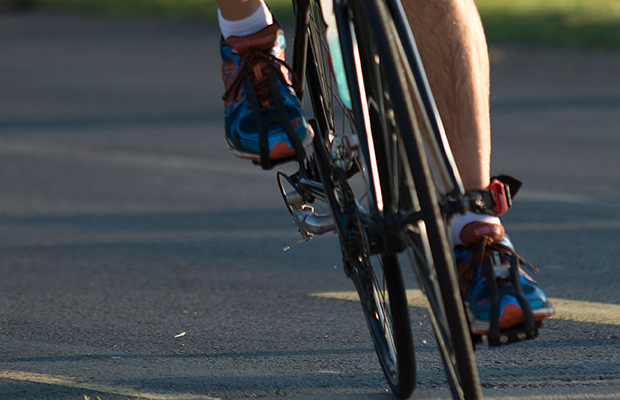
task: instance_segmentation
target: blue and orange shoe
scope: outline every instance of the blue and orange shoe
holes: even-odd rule
[[[510,277],[510,257],[516,255],[519,262],[519,278],[526,298],[531,308],[534,320],[537,323],[555,314],[555,309],[548,300],[546,294],[534,281],[532,274],[538,271],[515,252],[514,247],[506,234],[502,225],[485,222],[472,222],[464,227],[460,237],[464,246],[458,246],[456,250],[457,263],[463,296],[472,334],[477,335],[489,334],[491,313],[491,298],[489,286],[483,264],[485,257],[490,259],[496,278],[499,294],[499,330],[506,330],[516,327],[525,322],[525,313],[516,296],[516,292]]]
[[[222,75],[226,89],[223,99],[225,103],[225,120],[226,138],[231,149],[236,156],[261,163],[261,153],[270,160],[279,160],[292,158],[297,154],[296,150],[303,150],[311,145],[313,137],[303,113],[302,108],[293,88],[288,66],[285,62],[285,51],[286,45],[283,30],[275,24],[267,27],[258,33],[242,37],[230,37],[222,41],[221,47],[222,65]],[[260,136],[266,134],[267,140],[263,140],[262,150]]]

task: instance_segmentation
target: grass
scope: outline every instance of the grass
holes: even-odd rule
[[[491,40],[502,41],[515,41],[540,44],[555,45],[567,45],[579,47],[595,47],[620,48],[620,0],[477,0],[478,7],[488,36]]]
[[[490,41],[510,41],[526,43],[580,47],[620,48],[620,0],[476,0]],[[214,0],[28,0],[36,2],[36,7],[41,9],[123,16],[136,16],[182,18],[214,22],[216,18],[216,5]],[[266,0],[279,20],[288,20],[292,18],[290,0]]]

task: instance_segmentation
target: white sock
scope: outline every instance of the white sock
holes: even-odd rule
[[[488,222],[488,223],[501,225],[501,221],[499,217],[483,214],[479,214],[469,211],[463,214],[456,214],[450,222],[451,226],[451,234],[454,246],[463,245],[463,244],[460,238],[460,235],[464,227],[468,224],[472,222]]]
[[[231,36],[239,36],[237,37],[247,36],[258,32],[268,26],[273,24],[273,17],[269,9],[264,1],[261,1],[261,4],[257,10],[250,16],[240,20],[230,21],[223,18],[219,9],[218,12],[218,17],[220,29],[224,39],[226,39]]]

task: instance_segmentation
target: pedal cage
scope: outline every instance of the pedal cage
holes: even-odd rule
[[[520,278],[519,269],[519,262],[517,256],[513,254],[510,257],[510,279],[515,292],[515,295],[524,313],[525,322],[510,329],[504,330],[500,330],[499,325],[499,317],[500,295],[494,268],[489,257],[485,258],[483,267],[486,274],[491,301],[490,322],[490,328],[488,335],[475,335],[473,339],[475,343],[481,343],[493,347],[500,346],[512,343],[533,339],[538,336],[538,330],[541,324],[535,322],[532,310],[523,289]]]
[[[298,173],[290,177],[281,171],[277,173],[277,179],[281,194],[289,212],[291,220],[298,228],[298,230],[302,237],[302,241],[307,241],[313,238],[316,234],[320,235],[336,230],[334,219],[330,214],[317,214],[313,205],[315,198],[307,193],[298,185],[296,181],[299,177]],[[284,182],[291,186],[291,190],[287,190],[284,186]]]

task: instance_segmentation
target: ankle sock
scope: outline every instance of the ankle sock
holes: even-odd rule
[[[472,222],[485,222],[498,225],[501,225],[501,221],[499,217],[491,215],[479,214],[470,211],[463,214],[456,214],[450,222],[451,234],[454,247],[458,245],[463,245],[460,236],[462,231],[465,226]]]
[[[226,39],[231,36],[244,37],[256,33],[268,26],[273,24],[273,17],[269,9],[264,1],[261,1],[259,8],[250,16],[240,20],[231,21],[223,18],[219,9],[218,12],[218,17],[220,29],[223,37]]]

